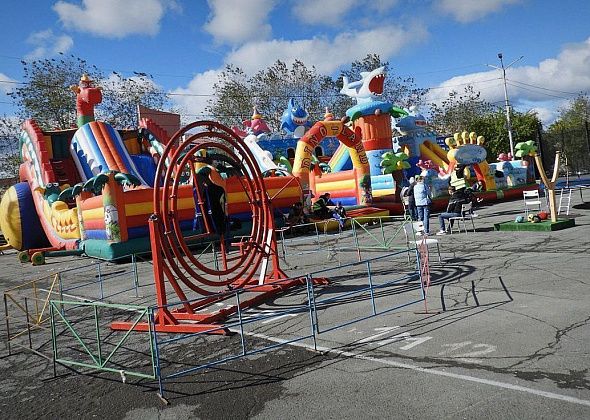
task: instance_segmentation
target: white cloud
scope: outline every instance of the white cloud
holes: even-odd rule
[[[26,59],[34,59],[50,57],[60,53],[64,53],[70,50],[74,43],[72,38],[67,35],[55,35],[51,29],[32,33],[27,40],[28,43],[34,46],[34,50],[25,56]]]
[[[320,1],[316,0],[299,0],[294,2],[291,11],[293,14],[301,23],[311,25],[335,25],[350,26],[350,21],[344,17],[352,10],[361,14],[368,12],[372,15],[372,19],[375,19],[374,12],[384,13],[398,4],[398,0],[324,0]]]
[[[523,0],[436,0],[435,7],[444,13],[448,14],[461,23],[465,23],[477,20],[491,13],[497,12],[503,8],[503,7],[521,2]]]
[[[211,10],[211,14],[208,21],[204,26],[204,30],[211,34],[218,43],[225,43],[237,45],[247,41],[267,39],[271,35],[272,29],[270,25],[267,21],[269,14],[276,4],[278,0],[251,0],[247,1],[239,0],[207,0]]]
[[[548,107],[540,106],[533,106],[530,110],[536,113],[539,119],[542,121],[545,128],[547,127],[556,120],[558,116],[557,107],[553,106]]]
[[[190,120],[194,120],[203,117],[207,103],[213,93],[213,84],[217,82],[220,71],[216,70],[209,70],[195,76],[189,83],[186,88],[178,88],[170,92],[173,102],[183,110],[182,115]]]
[[[5,74],[4,73],[0,73],[0,92],[5,93],[12,91],[16,84],[16,80],[11,78]]]
[[[345,15],[354,7],[359,3],[355,0],[325,0],[321,1],[315,0],[302,0],[293,3],[292,12],[302,23],[316,25],[334,25],[342,22]]]
[[[582,42],[566,45],[556,58],[548,58],[542,61],[536,66],[512,67],[506,70],[509,98],[514,105],[522,111],[526,111],[530,108],[539,109],[539,115],[543,115],[543,122],[552,119],[547,114],[547,110],[551,108],[555,111],[563,102],[575,97],[578,93],[590,91],[590,74],[588,70],[590,63],[590,38]],[[499,70],[486,71],[454,77],[441,83],[436,89],[431,90],[427,98],[428,102],[438,102],[447,97],[450,91],[462,92],[465,85],[470,83],[474,85],[475,91],[481,91],[482,97],[491,102],[501,104],[504,99],[504,93],[502,85],[501,74]],[[553,101],[554,107],[546,106],[547,101]],[[534,104],[544,104],[535,106]]]
[[[160,28],[160,22],[167,9],[175,10],[179,7],[176,2],[172,0],[84,0],[81,6],[60,0],[53,7],[54,11],[58,14],[60,19],[66,27],[108,38],[121,38],[131,34],[141,34],[154,35],[158,33]]]
[[[325,37],[290,41],[284,40],[274,40],[248,43],[228,54],[225,59],[226,63],[230,63],[242,68],[247,74],[252,74],[261,69],[268,67],[278,60],[291,64],[294,60],[298,59],[302,61],[308,66],[314,65],[320,73],[330,74],[340,67],[356,59],[361,59],[369,53],[375,53],[380,55],[382,59],[387,60],[407,46],[424,40],[428,35],[425,28],[417,25],[410,28],[393,25],[388,25],[365,31],[358,31],[342,32],[332,39]]]

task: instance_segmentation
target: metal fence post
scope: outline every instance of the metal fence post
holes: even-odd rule
[[[50,301],[50,320],[52,339],[53,361],[53,369],[54,377],[58,376],[57,375],[56,368],[57,352],[56,331],[54,315],[54,306],[53,301]],[[63,309],[63,304],[62,307]]]
[[[99,283],[99,293],[100,291],[99,300],[101,300],[101,302],[104,298],[104,294],[102,280],[102,275],[101,271],[100,262],[97,262],[97,267]]]
[[[377,314],[373,288],[372,275],[370,265],[370,261],[367,261],[366,264],[368,277],[369,287],[373,312],[373,316]]]
[[[32,284],[33,288],[33,292],[35,301],[35,319],[37,324],[41,324],[41,317],[39,313],[39,301],[37,285],[37,281],[35,279]]]
[[[383,218],[381,217],[379,217],[379,220],[382,237],[383,241],[383,246],[385,250],[387,248],[386,244],[385,231],[384,232]]]
[[[361,255],[360,246],[358,238],[358,234],[356,226],[357,222],[356,219],[352,219],[351,223],[355,245],[357,252],[358,261],[360,262],[362,259]]]
[[[11,350],[10,339],[11,341],[10,332],[10,327],[9,314],[7,300],[7,296],[5,292],[3,296],[4,300],[5,316],[6,321],[7,337],[7,344],[8,354],[11,355]]]
[[[135,297],[139,297],[138,289],[139,287],[139,282],[137,266],[136,254],[132,254],[132,261],[133,273],[134,279],[133,277],[134,283],[135,293]]]
[[[159,392],[158,394],[161,399],[165,401],[164,394],[163,382],[161,372],[160,357],[158,345],[157,334],[157,330],[154,317],[153,309],[151,309],[149,316],[149,321],[152,327],[151,327],[153,334],[153,347],[155,355],[155,365],[156,375],[158,382]]]
[[[240,304],[239,290],[238,289],[235,293],[236,297],[237,310],[240,328],[240,334],[242,349],[242,355],[246,356],[246,347],[244,335],[242,314]]]
[[[313,297],[312,296],[313,292],[310,275],[306,275],[306,286],[308,298],[308,306],[309,310],[310,322],[311,334],[313,339],[314,345],[314,350],[317,351],[316,327],[314,319],[315,315],[314,314],[314,306],[312,306],[312,301]]]
[[[211,242],[213,257],[213,259],[215,270],[219,270],[218,258],[216,249],[215,244],[215,242]]]
[[[64,299],[63,296],[63,287],[61,275],[60,273],[57,273],[58,277],[59,294],[60,298],[60,303],[61,311],[62,315],[65,315],[65,308],[63,304]]]
[[[28,305],[28,301],[27,297],[24,297],[25,310],[26,320],[27,329],[29,345],[29,348],[32,349],[32,341],[30,324],[29,319],[30,319],[29,314]]]
[[[94,316],[96,333],[97,345],[97,350],[98,362],[101,368],[103,364],[102,361],[101,340],[99,324],[98,317],[98,307],[95,305],[93,305],[94,311]]]

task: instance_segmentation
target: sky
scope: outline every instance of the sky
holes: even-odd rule
[[[505,67],[517,60],[506,70],[507,90],[510,103],[519,111],[535,110],[546,126],[555,120],[558,110],[579,94],[590,90],[590,2],[583,0],[201,0],[7,0],[0,3],[0,115],[14,116],[16,110],[7,92],[24,81],[21,60],[56,57],[60,52],[81,57],[107,73],[114,71],[130,77],[134,71],[148,73],[161,88],[170,93],[173,103],[190,119],[204,118],[206,102],[213,94],[212,85],[225,65],[232,64],[251,74],[280,60],[290,63],[297,59],[325,74],[336,76],[352,62],[374,52],[390,64],[390,70],[397,75],[413,77],[417,86],[430,89],[427,102],[440,102],[453,90],[461,92],[470,83],[486,100],[501,105],[505,102],[501,70],[489,66],[501,67],[497,54],[502,52]]]

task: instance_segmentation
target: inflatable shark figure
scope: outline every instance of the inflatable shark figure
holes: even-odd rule
[[[308,120],[309,116],[308,112],[302,107],[296,104],[294,99],[292,97],[288,103],[288,108],[282,113],[280,129],[284,130],[288,133],[292,133],[294,137],[301,137],[304,133],[306,128],[311,127],[312,123]]]
[[[416,113],[405,116],[399,119],[395,123],[395,127],[403,134],[407,134],[418,131],[427,131],[427,122],[424,116],[420,114]]]
[[[357,104],[366,103],[378,100],[381,95],[382,95],[385,78],[385,71],[384,67],[380,67],[369,72],[361,72],[361,80],[352,82],[350,82],[346,76],[343,76],[343,86],[339,93],[341,93],[355,99]]]

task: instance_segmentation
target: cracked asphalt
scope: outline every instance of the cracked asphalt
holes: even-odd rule
[[[431,253],[431,282],[426,303],[420,302],[329,331],[334,326],[371,313],[371,298],[365,293],[323,302],[343,292],[352,292],[366,282],[366,275],[349,267],[326,275],[333,278],[331,286],[316,289],[320,333],[315,344],[310,338],[166,382],[167,406],[156,396],[157,382],[133,379],[122,382],[118,374],[74,370],[58,366],[57,377],[53,375],[53,363],[27,351],[16,350],[8,357],[5,344],[0,345],[0,417],[5,418],[199,418],[254,418],[258,419],[297,418],[348,419],[364,418],[453,419],[527,419],[590,419],[589,345],[590,341],[590,206],[574,194],[570,216],[576,219],[576,227],[554,232],[495,232],[492,224],[510,220],[522,212],[522,201],[484,205],[477,209],[476,231],[439,237],[443,261],[439,263]],[[251,311],[268,317],[246,328],[244,336],[250,348],[260,348],[308,333],[310,321],[305,312],[281,315],[278,309],[306,303],[306,294],[295,291]],[[200,338],[171,345],[163,355],[163,368],[173,373],[175,366],[195,366],[212,357],[240,351],[240,335]],[[87,260],[62,256],[41,267],[17,264],[14,251],[0,257],[3,268],[0,273],[3,289],[66,267],[89,265]],[[346,244],[346,238],[332,239],[327,254],[297,254],[297,245],[292,245],[283,267],[290,273],[301,274],[334,262],[344,264],[345,253],[335,249]],[[420,296],[415,282],[410,281],[396,288],[379,290],[375,295],[376,309],[385,310]],[[384,281],[388,274],[409,270],[404,253],[396,262],[374,266],[374,283]],[[149,303],[149,263],[141,263],[142,297],[128,300],[135,304]],[[140,341],[129,344],[128,362],[145,357]],[[33,341],[45,353],[51,345],[40,331]],[[0,333],[5,341],[5,318],[1,314]],[[499,277],[504,281],[513,300],[502,289]],[[435,216],[430,220],[434,231],[438,226]]]

